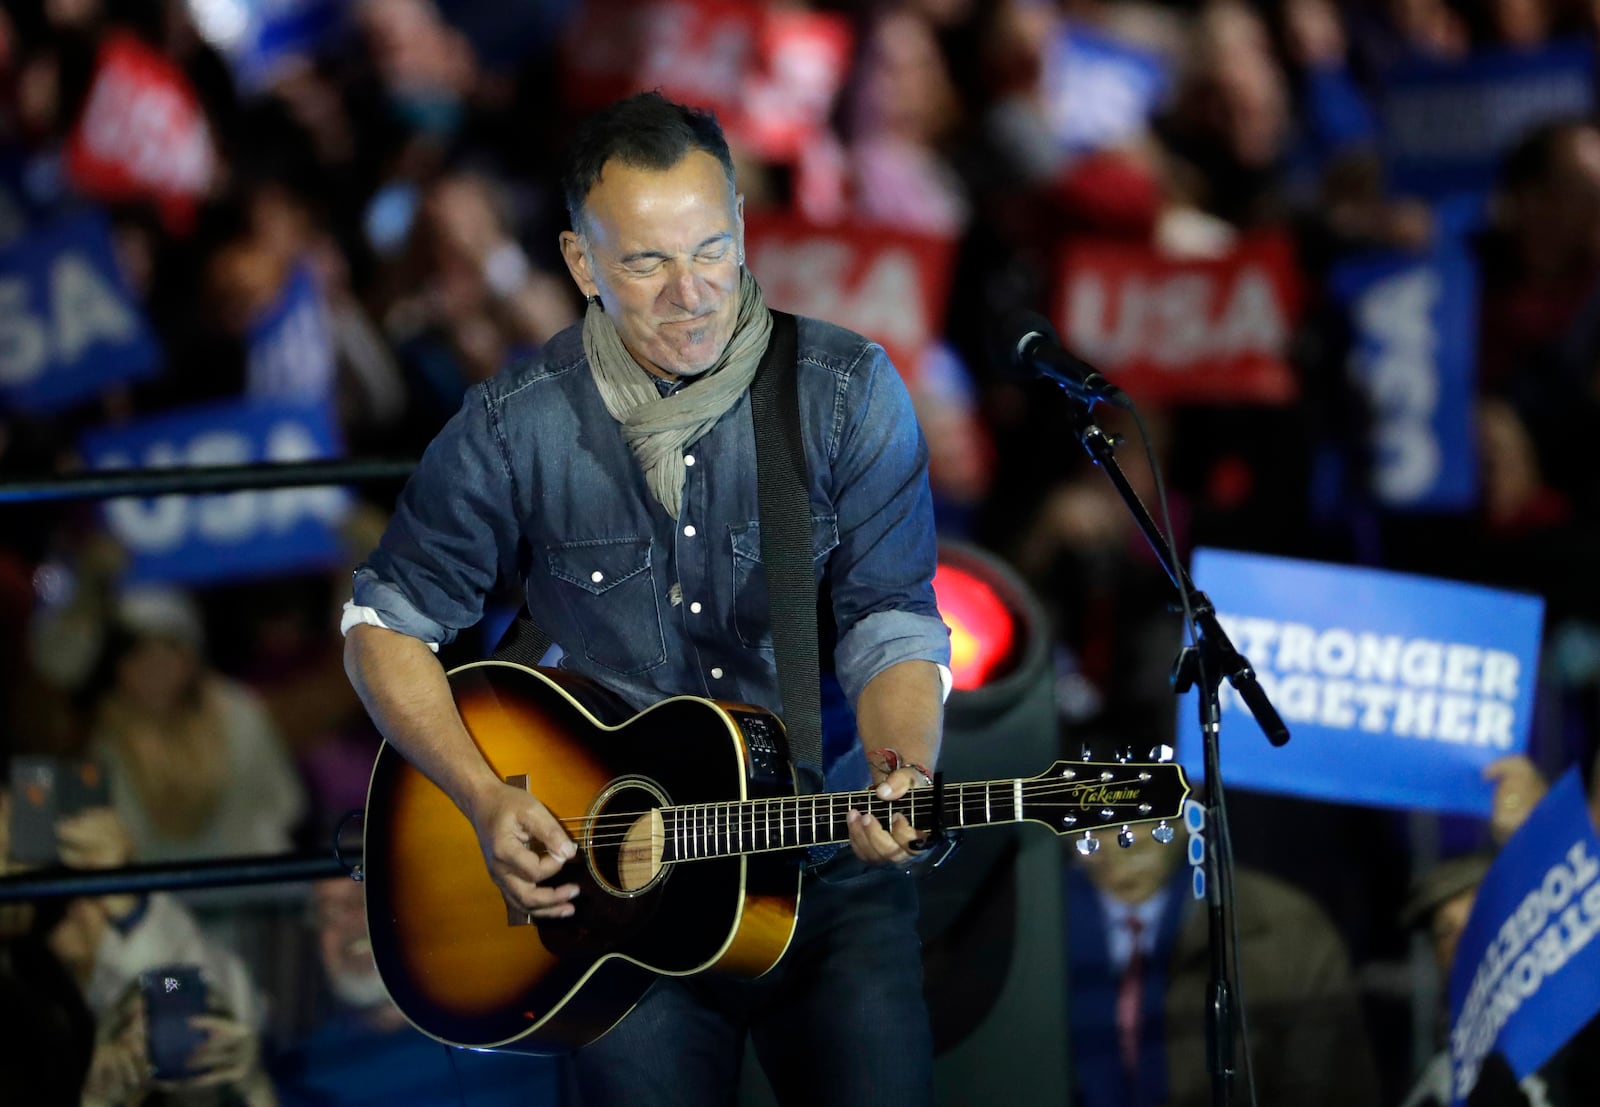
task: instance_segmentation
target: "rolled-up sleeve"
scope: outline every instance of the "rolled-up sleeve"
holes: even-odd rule
[[[948,667],[950,656],[949,633],[937,609],[932,583],[938,555],[927,469],[928,452],[904,384],[881,348],[872,344],[853,368],[844,395],[843,429],[831,467],[840,538],[830,562],[833,605],[839,634],[834,667],[852,704],[874,676],[893,665],[910,660],[924,660]]]
[[[496,583],[513,575],[520,528],[515,506],[518,502],[508,448],[495,408],[481,385],[469,390],[460,410],[431,443],[398,500],[396,510],[377,547],[354,574],[352,603],[372,610],[387,628],[436,644],[450,642],[460,630],[476,624]]]

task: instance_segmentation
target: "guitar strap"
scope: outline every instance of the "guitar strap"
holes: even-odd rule
[[[772,332],[750,390],[756,447],[761,556],[767,579],[782,714],[792,760],[799,774],[801,792],[820,792],[822,787],[822,734],[816,586],[812,558],[812,524],[799,400],[797,368],[797,325],[794,315],[772,310]],[[532,667],[539,664],[553,641],[523,608],[495,647],[491,657]]]
[[[798,389],[796,319],[790,314],[772,310],[773,325],[770,339],[750,391],[756,445],[761,557],[768,584],[770,614],[784,725],[801,792],[821,792],[823,782],[822,727],[818,649],[817,590],[813,564],[812,522]]]

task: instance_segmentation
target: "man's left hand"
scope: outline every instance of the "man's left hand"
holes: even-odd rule
[[[851,809],[847,817],[852,849],[861,860],[873,865],[894,865],[906,870],[918,855],[911,845],[925,836],[923,832],[914,827],[903,811],[895,810],[891,826],[886,827],[875,815]],[[873,789],[876,800],[901,800],[914,788],[927,786],[919,771],[901,767],[891,773]]]

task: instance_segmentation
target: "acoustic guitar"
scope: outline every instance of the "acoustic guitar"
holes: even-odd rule
[[[490,765],[507,781],[528,786],[563,824],[579,852],[551,882],[581,885],[571,918],[533,920],[509,906],[487,873],[474,830],[450,799],[386,743],[379,752],[368,791],[364,860],[367,919],[377,968],[398,1009],[421,1031],[449,1045],[547,1054],[575,1049],[599,1037],[625,1016],[657,975],[727,974],[755,978],[777,964],[794,932],[806,846],[848,841],[847,812],[854,807],[888,823],[897,812],[925,831],[933,818],[934,789],[921,788],[889,803],[868,792],[797,795],[780,720],[759,707],[686,696],[670,698],[636,714],[601,685],[568,673],[489,661],[454,669],[448,679],[463,722]],[[1132,824],[1160,821],[1154,836],[1168,841],[1189,789],[1181,766],[1168,763],[1057,762],[1034,778],[940,785],[943,824],[954,829],[1032,820],[1097,847],[1087,832],[1116,825],[1122,842],[1132,842]]]

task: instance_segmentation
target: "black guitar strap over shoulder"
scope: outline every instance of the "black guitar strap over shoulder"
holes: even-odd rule
[[[818,651],[817,594],[812,559],[812,527],[797,378],[797,325],[794,315],[772,310],[773,329],[750,390],[756,444],[761,556],[767,580],[782,713],[792,760],[799,773],[801,791],[819,792],[822,784],[822,732]],[[538,664],[553,642],[523,608],[497,645],[491,656],[531,667]]]
[[[821,792],[823,776],[816,584],[812,556],[812,524],[797,377],[797,325],[794,315],[772,310],[773,330],[750,391],[756,445],[761,557],[768,584],[771,619],[783,719],[792,760],[800,776],[800,791]]]

